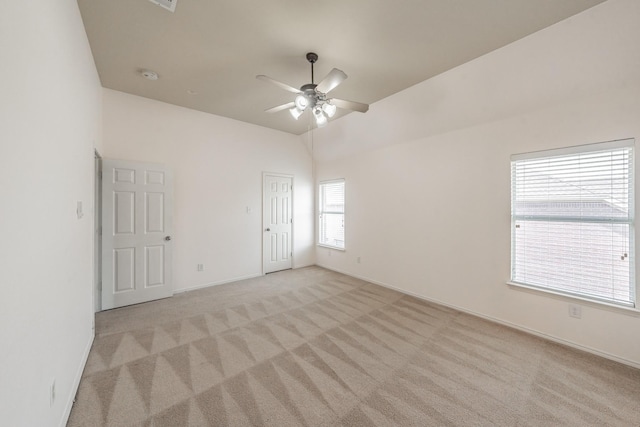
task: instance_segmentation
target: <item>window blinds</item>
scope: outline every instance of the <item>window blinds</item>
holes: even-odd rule
[[[345,197],[345,184],[343,180],[320,183],[319,191],[320,195],[319,206],[319,244],[337,248],[344,249],[345,245],[344,227]]]
[[[633,243],[633,139],[560,150],[513,156],[511,164],[512,186],[512,282],[626,306],[634,306],[635,295]]]

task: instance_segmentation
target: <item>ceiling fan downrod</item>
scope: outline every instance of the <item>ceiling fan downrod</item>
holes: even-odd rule
[[[314,84],[314,63],[318,60],[318,56],[316,53],[310,52],[306,54],[306,58],[311,64],[311,83]]]

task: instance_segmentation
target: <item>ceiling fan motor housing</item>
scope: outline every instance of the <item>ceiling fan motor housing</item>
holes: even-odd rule
[[[326,101],[326,95],[320,92],[317,92],[316,89],[317,85],[312,83],[302,85],[300,89],[303,93],[303,95],[308,101],[308,107],[312,107],[311,108],[320,103],[320,104]]]
[[[311,92],[315,92],[315,89],[317,85],[312,83],[310,83],[302,86],[301,86],[300,90],[305,93]]]

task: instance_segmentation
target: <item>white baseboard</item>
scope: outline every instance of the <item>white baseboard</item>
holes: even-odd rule
[[[60,427],[63,427],[67,425],[70,415],[80,383],[82,378],[82,374],[86,365],[89,355],[95,336],[95,330],[92,330],[92,333],[88,343],[85,349],[79,366],[76,375],[72,384],[72,392],[68,397],[63,416],[61,420]]]
[[[320,264],[316,264],[320,267],[366,281],[419,299],[437,304],[499,324],[554,342],[589,353],[629,366],[640,369],[640,363],[617,356],[603,351],[579,344],[520,325],[507,321],[489,316],[435,299],[411,292],[405,290],[373,279],[332,268]]]
[[[262,276],[261,272],[249,275],[226,279],[220,281],[207,283],[179,289],[173,291],[173,295],[176,295],[182,293],[210,287],[238,281],[249,279]]]
[[[294,266],[293,268],[294,270],[309,267],[315,266],[318,264],[312,263],[308,263],[310,264],[298,265]]]
[[[177,295],[177,294],[210,287],[229,283],[253,278],[262,276],[261,272],[254,274],[233,278],[220,281],[207,283],[190,287],[178,289],[173,291],[173,295]],[[293,269],[305,268],[306,267],[314,266],[317,264],[307,264],[293,267]]]

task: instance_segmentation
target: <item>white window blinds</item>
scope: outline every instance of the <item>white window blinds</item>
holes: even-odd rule
[[[319,185],[319,237],[318,244],[333,247],[341,249],[345,248],[344,220],[345,204],[345,184],[344,180],[338,180],[336,181],[324,182]]]
[[[513,156],[511,164],[512,182],[512,282],[600,301],[627,306],[635,306],[635,297],[633,227],[634,214],[633,165],[633,139]]]

